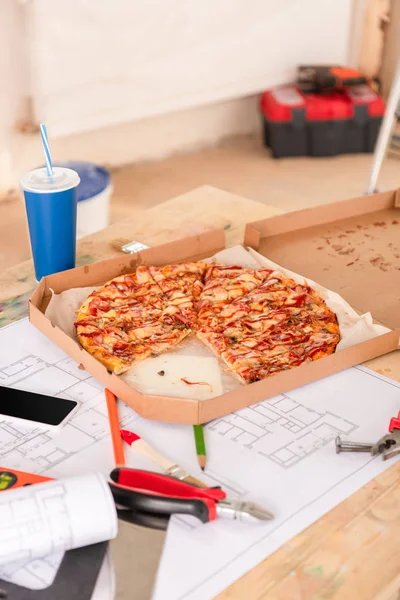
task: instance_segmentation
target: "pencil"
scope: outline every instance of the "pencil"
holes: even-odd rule
[[[194,433],[196,450],[197,458],[199,465],[204,472],[206,464],[206,450],[205,445],[203,425],[194,425],[193,427]]]
[[[123,441],[120,434],[119,420],[118,416],[116,396],[109,390],[105,388],[105,393],[107,405],[110,429],[114,453],[114,457],[116,466],[125,466],[125,460],[123,446]]]

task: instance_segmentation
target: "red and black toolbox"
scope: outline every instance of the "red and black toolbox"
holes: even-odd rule
[[[275,158],[295,156],[332,156],[345,153],[372,152],[375,144],[385,107],[382,98],[367,85],[354,86],[345,90],[324,93],[308,92],[298,86],[293,85],[281,87],[265,92],[261,98],[261,108],[264,132],[264,144],[270,148]]]

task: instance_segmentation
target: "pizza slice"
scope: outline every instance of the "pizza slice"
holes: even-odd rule
[[[171,326],[160,320],[146,321],[134,326],[121,319],[112,320],[102,319],[90,319],[76,322],[76,334],[81,345],[111,371],[117,374],[121,374],[139,362],[151,356],[156,356],[170,349],[178,344],[191,333],[190,329],[175,324]]]
[[[199,331],[197,334],[206,346],[222,359],[238,378],[244,383],[249,383],[260,380],[281,370],[292,368],[305,362],[309,362],[333,353],[340,338],[334,334],[317,332],[307,335],[303,332],[294,336],[288,336],[286,340],[271,340],[268,335],[259,335],[255,337],[248,337],[238,341],[231,341],[227,336],[220,333]]]
[[[156,309],[161,309],[165,306],[165,302],[162,292],[147,270],[140,266],[135,274],[128,274],[119,276],[111,280],[90,294],[78,311],[78,320],[82,318],[85,319],[90,316],[98,316],[110,318],[115,318],[120,309],[135,305],[149,307],[149,310]]]
[[[133,344],[128,335],[120,328],[105,320],[92,318],[85,321],[83,319],[76,323],[76,330],[77,336],[82,347],[106,367],[109,371],[120,374],[126,371],[137,362],[146,358],[151,355],[151,349],[144,343]]]
[[[166,310],[168,314],[172,314],[184,321],[194,329],[197,324],[197,313],[195,309],[195,303],[199,298],[203,288],[203,278],[208,265],[202,262],[188,262],[185,263],[155,267],[149,267],[149,273],[162,291],[167,301],[167,306]]]
[[[197,334],[206,346],[225,362],[225,363],[238,379],[243,383],[251,383],[264,378],[279,370],[296,366],[312,358],[307,356],[303,350],[299,351],[296,347],[289,347],[284,345],[266,348],[251,347],[243,341],[231,343],[228,338],[219,333],[207,332],[201,332]],[[278,361],[281,369],[276,369],[277,359],[283,355],[284,359]]]
[[[233,337],[241,335],[239,330],[244,330],[245,335],[248,331],[262,332],[275,327],[286,329],[299,323],[304,324],[311,320],[315,328],[324,328],[333,333],[339,332],[336,316],[327,306],[323,299],[307,284],[301,285],[280,273],[271,272],[266,281],[247,294],[235,300],[217,313],[210,313],[207,319],[202,319],[202,327],[215,331],[224,331]]]
[[[246,294],[264,282],[272,271],[264,268],[256,269],[249,269],[238,266],[231,266],[211,264],[206,271],[204,287],[196,304],[196,309],[198,312],[198,320],[199,326],[204,326],[209,325],[214,315],[218,315],[223,308],[238,298]]]

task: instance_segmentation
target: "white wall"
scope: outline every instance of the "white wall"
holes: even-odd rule
[[[30,55],[35,113],[37,121],[45,121],[53,136],[66,135],[127,122],[254,94],[267,87],[288,81],[294,77],[296,65],[303,62],[346,63],[348,58],[349,34],[353,0],[95,0],[31,0]]]
[[[12,154],[13,140],[13,131],[16,120],[23,110],[23,105],[26,98],[28,81],[26,57],[27,49],[25,44],[23,6],[14,0],[0,0],[0,185],[1,189],[6,189],[14,184],[13,158]]]
[[[228,136],[256,132],[260,125],[257,94],[261,89],[293,79],[298,62],[347,62],[351,16],[354,0],[192,0],[6,0],[0,0],[0,80],[4,83],[0,91],[0,164],[0,188],[4,189],[16,182],[20,174],[44,161],[39,135],[9,135],[23,97],[29,92],[33,94],[36,123],[46,121],[54,160],[81,159],[116,165],[162,158],[179,151],[188,151],[211,145]]]
[[[58,160],[84,160],[115,166],[144,161],[161,159],[177,152],[192,151],[211,146],[220,140],[233,135],[253,134],[261,125],[258,110],[258,95],[242,98],[130,122],[102,128],[95,131],[90,131],[54,138],[50,134],[51,155]],[[35,135],[19,135],[14,138],[14,171],[18,177],[26,171],[43,162],[43,153],[39,134]]]

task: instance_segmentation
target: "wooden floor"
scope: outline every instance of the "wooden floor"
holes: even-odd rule
[[[260,139],[256,136],[234,139],[217,147],[185,155],[177,155],[159,162],[133,165],[112,171],[114,190],[111,207],[111,221],[115,222],[198,186],[209,184],[287,210],[293,210],[346,198],[362,195],[366,189],[372,160],[372,155],[350,155],[331,158],[302,158],[274,160],[262,146]],[[0,269],[5,268],[28,258],[30,254],[23,201],[18,191],[9,190],[0,203]],[[382,169],[379,184],[379,191],[397,188],[400,184],[400,159],[388,157]]]

